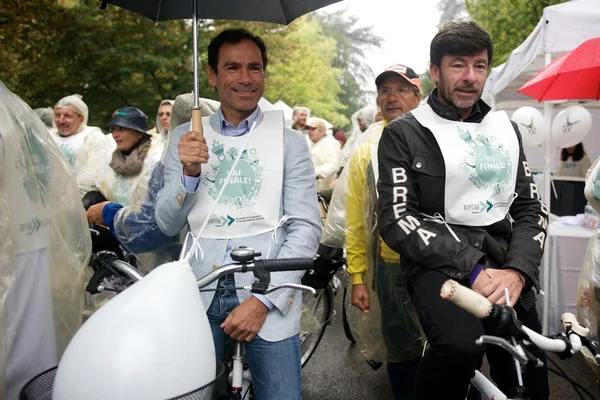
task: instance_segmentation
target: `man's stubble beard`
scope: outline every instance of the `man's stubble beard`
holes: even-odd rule
[[[480,90],[475,100],[472,101],[472,102],[460,104],[455,103],[452,99],[452,92],[453,88],[445,88],[443,76],[440,70],[440,73],[438,87],[438,96],[441,96],[443,100],[446,104],[454,107],[458,110],[467,110],[471,108],[479,101],[481,97],[482,91]]]

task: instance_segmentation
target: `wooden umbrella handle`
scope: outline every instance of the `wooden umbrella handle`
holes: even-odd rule
[[[200,133],[201,137],[204,138],[203,137],[202,114],[200,108],[192,108],[192,131],[194,131]]]

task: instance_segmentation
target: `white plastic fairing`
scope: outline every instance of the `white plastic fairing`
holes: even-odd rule
[[[187,262],[177,261],[160,266],[140,281],[114,298],[101,308],[84,324],[71,341],[60,362],[54,385],[53,400],[130,400],[134,399],[161,400],[172,398],[192,391],[214,381],[216,372],[215,354],[211,330],[198,291],[195,278]]]

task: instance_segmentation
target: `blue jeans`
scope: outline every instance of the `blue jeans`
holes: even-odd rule
[[[245,342],[246,357],[252,376],[253,389],[257,400],[301,400],[301,356],[299,334],[277,342],[268,342],[257,336],[250,342]],[[235,290],[235,284],[233,280],[219,281],[218,288],[228,289],[216,291],[212,302],[207,312],[213,335],[216,357],[226,364],[230,361],[235,349],[235,341],[220,328],[221,324],[239,303]],[[269,312],[280,312],[275,309]]]

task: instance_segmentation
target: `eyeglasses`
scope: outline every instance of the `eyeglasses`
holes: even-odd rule
[[[166,116],[170,117],[171,115],[171,113],[169,112],[160,112],[159,111],[158,116],[161,117],[166,114]]]
[[[381,88],[378,92],[379,96],[384,97],[388,97],[393,93],[400,97],[407,97],[410,93],[414,93],[414,89],[409,87],[404,87],[396,88],[396,89],[384,87],[385,88]]]

